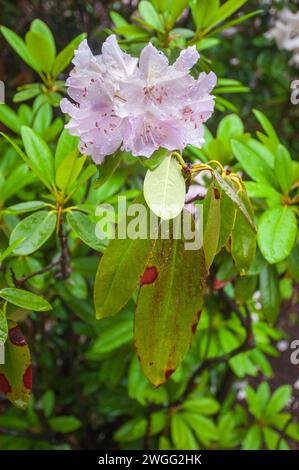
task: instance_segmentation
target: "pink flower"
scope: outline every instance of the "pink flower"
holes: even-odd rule
[[[150,157],[160,146],[169,150],[181,150],[190,143],[200,148],[204,142],[203,135],[203,124],[212,114],[214,107],[214,98],[210,93],[216,83],[215,73],[202,73],[196,81],[190,74],[190,70],[200,57],[194,46],[183,51],[173,65],[169,65],[167,57],[150,43],[142,50],[139,60],[121,51],[114,36],[110,36],[103,45],[101,54],[95,57],[91,52],[86,41],[82,42],[76,52],[73,62],[75,66],[67,81],[69,96],[74,100],[75,104],[64,98],[61,103],[61,110],[70,115],[71,119],[67,126],[71,134],[80,137],[80,152],[91,155],[95,162],[100,163],[106,155],[113,153],[121,146],[135,156]]]

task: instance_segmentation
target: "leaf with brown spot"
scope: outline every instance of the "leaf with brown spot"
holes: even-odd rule
[[[183,238],[176,240],[172,233],[173,223],[170,223],[170,239],[166,240],[160,238],[155,242],[147,263],[147,267],[156,266],[158,274],[153,283],[141,285],[135,314],[134,335],[136,350],[146,377],[157,387],[168,379],[181,363],[189,348],[194,335],[195,326],[198,322],[203,303],[203,296],[206,274],[206,270],[203,249],[195,250],[185,250]]]
[[[31,358],[30,351],[25,338],[19,327],[16,323],[9,321],[9,328],[7,340],[5,344],[5,364],[0,364],[0,391],[5,394],[6,398],[16,406],[24,410],[28,404],[32,387],[32,379]]]

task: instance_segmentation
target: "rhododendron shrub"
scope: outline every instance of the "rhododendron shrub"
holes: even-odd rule
[[[289,307],[292,313],[292,332],[296,327],[295,317],[298,279],[298,161],[287,138],[282,139],[269,118],[270,110],[257,102],[249,86],[260,78],[257,63],[250,63],[252,75],[242,83],[233,76],[233,41],[221,32],[233,26],[247,42],[247,48],[254,47],[247,34],[260,12],[245,10],[246,0],[209,1],[201,0],[159,2],[142,0],[132,18],[111,10],[112,23],[106,31],[82,33],[60,50],[49,26],[39,19],[33,21],[23,39],[7,26],[0,26],[3,37],[25,64],[33,78],[14,93],[13,82],[6,82],[6,103],[0,104],[0,448],[75,448],[228,449],[285,449],[295,447],[299,441],[298,424],[295,418],[296,389],[291,377],[273,384],[280,349],[285,348]],[[260,104],[259,109],[251,109],[248,103]],[[220,58],[229,51],[229,61]]]

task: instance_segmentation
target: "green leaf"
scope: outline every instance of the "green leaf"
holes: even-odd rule
[[[286,407],[290,400],[292,395],[292,387],[289,385],[284,385],[276,389],[267,405],[265,412],[266,418],[272,417],[282,410],[285,406]]]
[[[290,272],[293,279],[298,283],[299,283],[299,246],[295,245],[293,248],[291,253],[287,261],[289,272]]]
[[[55,181],[57,186],[62,190],[66,191],[79,176],[86,160],[86,156],[78,157],[78,152],[76,148],[68,155],[64,158],[59,166],[56,171],[56,177]]]
[[[272,187],[267,184],[250,182],[251,181],[244,181],[249,197],[273,199],[280,201],[281,196],[279,192]]]
[[[52,55],[55,56],[56,54],[56,47],[54,38],[52,33],[46,23],[39,19],[34,19],[32,23],[31,22],[30,31],[34,32],[39,33],[46,39],[48,44],[52,51]]]
[[[152,171],[148,170],[146,174],[143,187],[145,200],[152,211],[158,216],[165,220],[172,219],[176,217],[182,210],[184,206],[186,190],[185,181],[182,175],[182,173],[175,159],[169,156],[167,156],[157,168]]]
[[[103,250],[104,244],[103,240],[98,239],[96,235],[96,224],[89,219],[91,218],[80,212],[74,211],[67,214],[67,220],[77,236],[87,245],[94,249],[94,250],[102,252]]]
[[[273,171],[270,166],[266,163],[262,157],[254,152],[249,146],[235,140],[231,142],[233,152],[236,158],[239,162],[246,173],[253,179],[259,183],[268,184],[275,187],[276,182],[273,175]]]
[[[211,441],[217,441],[217,430],[214,423],[211,418],[210,418],[189,412],[184,412],[183,415],[184,419],[194,432],[197,437],[205,446],[209,445]]]
[[[279,144],[277,151],[275,162],[275,171],[276,177],[282,190],[284,194],[288,194],[293,182],[293,163],[290,155],[287,149],[283,146]]]
[[[234,227],[231,237],[231,253],[236,267],[241,274],[245,274],[249,269],[255,258],[256,248],[256,235],[253,231],[247,220],[241,212],[237,211]],[[242,201],[247,210],[250,214],[253,220],[253,214],[247,194],[243,191],[240,195]]]
[[[223,21],[233,14],[235,12],[249,0],[229,0],[224,3],[221,6],[213,18],[213,20],[209,25],[206,31],[206,32],[211,30],[214,26]]]
[[[229,180],[225,177],[220,176],[220,174],[216,171],[215,170],[214,175],[220,187],[232,201],[236,206],[242,213],[248,222],[254,232],[256,232],[256,228],[254,219],[253,219],[252,215],[248,210],[239,196],[235,190],[230,180]]]
[[[54,184],[54,162],[52,154],[50,149],[46,143],[35,131],[30,128],[26,126],[22,126],[21,131],[22,136],[25,149],[30,165],[34,171],[39,177],[44,184],[50,189]]]
[[[58,167],[62,164],[63,160],[75,150],[78,148],[78,144],[79,140],[78,138],[70,135],[68,130],[64,129],[61,134],[58,141],[55,154],[55,168],[57,172]]]
[[[221,191],[220,208],[221,219],[220,228],[219,239],[218,243],[217,252],[219,252],[221,248],[226,245],[233,230],[235,223],[237,210],[234,203],[227,195],[224,191]]]
[[[7,127],[16,133],[19,134],[21,130],[22,122],[18,115],[8,106],[4,104],[0,104],[0,122],[4,124]]]
[[[267,448],[267,449],[272,450],[277,450],[277,446],[279,441],[280,441],[280,435],[278,432],[267,426],[266,426],[264,427],[263,428],[263,432]]]
[[[118,27],[124,26],[128,25],[128,23],[125,18],[124,18],[118,13],[114,11],[111,11],[110,14],[110,16],[115,26]]]
[[[185,421],[181,413],[175,413],[171,419],[171,434],[172,440],[174,444],[177,449],[194,450],[198,449],[198,445],[196,440],[190,428]]]
[[[220,407],[218,402],[214,398],[206,397],[200,397],[196,398],[191,398],[185,401],[182,406],[184,410],[189,411],[195,414],[211,415],[216,413],[218,412]]]
[[[54,62],[55,56],[52,45],[44,35],[40,33],[33,31],[29,31],[26,35],[25,39],[27,47],[30,53],[34,60],[38,65],[40,70],[47,72],[51,72],[52,67]]]
[[[217,129],[217,136],[218,138],[222,138],[225,140],[230,140],[230,139],[240,135],[244,133],[244,127],[242,122],[240,118],[237,114],[232,114],[225,116],[220,122]]]
[[[48,389],[44,394],[41,399],[41,404],[44,414],[47,418],[49,418],[53,412],[55,404],[55,395],[53,391],[53,390]]]
[[[160,17],[158,13],[150,2],[145,0],[143,0],[139,3],[138,8],[138,10],[140,14],[141,17],[145,20],[147,24],[155,30],[163,33],[164,31],[164,26]]]
[[[267,320],[271,322],[271,323],[275,323],[279,314],[280,300],[279,281],[275,266],[267,265],[262,268],[260,275],[260,281],[261,301],[263,308],[263,312]]]
[[[147,257],[151,247],[152,242],[147,229],[146,238],[136,238],[132,239],[128,237],[118,238],[119,233],[116,233],[116,238],[111,241],[100,262],[95,281],[94,299],[97,318],[99,319],[114,315],[127,303],[134,292],[137,288],[139,279],[145,267]],[[143,210],[138,218],[139,225],[144,223],[146,217],[148,225],[149,216],[149,212],[145,205],[143,197],[140,197],[133,203],[142,205]],[[128,217],[128,228],[134,221],[135,217]]]
[[[57,216],[53,213],[45,211],[39,211],[22,220],[13,230],[10,237],[10,245],[20,238],[24,238],[24,241],[14,249],[14,253],[18,255],[28,255],[34,252],[39,248],[47,241],[54,231],[56,224]]]
[[[5,364],[0,366],[0,374],[1,380],[0,387],[0,391],[5,394],[6,398],[17,407],[23,409],[27,408],[29,402],[32,386],[32,377],[31,358],[29,349],[25,339],[20,329],[16,323],[9,321],[9,331],[7,340],[5,344]]]
[[[0,296],[8,302],[28,310],[43,312],[44,311],[52,310],[51,306],[45,299],[40,296],[25,290],[14,288],[5,288],[0,290]]]
[[[107,156],[104,161],[100,166],[99,171],[99,177],[95,180],[94,185],[95,189],[103,185],[114,173],[118,167],[121,161],[123,156],[123,152],[119,150],[116,152],[111,156],[109,155]]]
[[[253,112],[256,118],[259,122],[262,127],[275,146],[278,146],[280,143],[279,139],[271,123],[267,117],[262,112],[255,109]]]
[[[131,419],[126,422],[118,429],[114,435],[114,439],[119,442],[129,442],[134,441],[140,438],[145,435],[147,424],[146,418],[137,416]]]
[[[132,341],[133,334],[132,321],[131,319],[123,319],[119,316],[120,320],[116,323],[111,324],[111,327],[105,330],[94,342],[91,349],[88,353],[88,358],[91,359],[98,360],[102,357],[115,350]]]
[[[258,241],[259,247],[263,255],[270,264],[277,263],[287,258],[290,254],[295,242],[297,231],[297,225],[296,216],[293,210],[289,207],[278,206],[268,210],[263,213],[259,221],[258,236]]]
[[[1,268],[1,264],[5,258],[6,258],[13,253],[14,249],[22,243],[25,239],[25,237],[22,237],[18,239],[13,243],[5,250],[0,255],[0,266]]]
[[[44,133],[49,129],[52,119],[53,115],[52,108],[49,103],[45,102],[45,103],[41,105],[36,114],[34,119],[33,126],[34,131],[39,132],[37,133],[42,134]]]
[[[209,26],[212,22],[214,17],[216,16],[219,9],[219,0],[192,0],[190,3],[191,12],[197,29],[202,29]]]
[[[35,97],[41,93],[41,91],[39,88],[33,87],[35,88],[30,88],[22,90],[16,93],[13,97],[13,102],[16,103],[17,103],[31,99]]]
[[[59,53],[55,59],[53,66],[52,73],[54,78],[56,78],[70,63],[74,55],[74,51],[79,45],[86,37],[86,33],[82,33],[75,38]]]
[[[81,423],[76,417],[72,416],[60,416],[56,417],[50,418],[48,422],[51,429],[56,432],[61,433],[71,433],[77,430],[81,427]]]
[[[3,311],[0,308],[0,343],[5,343],[8,335],[8,325],[6,317]]]
[[[262,443],[262,439],[261,428],[257,425],[253,425],[248,431],[242,444],[242,449],[245,450],[259,450],[261,447]]]
[[[147,378],[156,386],[160,385],[166,381],[181,363],[188,350],[198,322],[203,303],[203,293],[206,275],[203,249],[191,250],[185,249],[185,241],[182,236],[178,237],[177,232],[180,228],[180,224],[175,224],[175,231],[171,222],[169,232],[169,239],[157,239],[148,258],[145,270],[140,282],[140,288],[135,315],[134,339],[137,355],[140,359],[143,370]],[[193,217],[186,210],[183,216]]]
[[[142,165],[146,168],[150,170],[153,170],[160,165],[169,152],[165,149],[161,148],[157,150],[156,150],[150,158],[143,157],[139,157],[139,160]]]
[[[31,54],[22,38],[19,37],[15,32],[4,26],[1,26],[0,29],[5,38],[10,45],[15,51],[23,60],[26,64],[33,68],[35,71],[39,71],[39,66]]]
[[[221,220],[220,205],[220,200],[221,194],[218,188],[210,186],[203,203],[203,218],[204,224],[203,243],[203,247],[205,256],[206,264],[207,269],[209,269],[215,257],[218,248],[220,229]]]
[[[29,201],[27,202],[22,202],[8,207],[5,211],[6,213],[16,215],[23,214],[28,212],[32,212],[43,208],[46,206],[46,203],[42,201]]]

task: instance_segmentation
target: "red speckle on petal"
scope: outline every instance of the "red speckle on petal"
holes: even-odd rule
[[[12,390],[10,385],[7,379],[4,374],[0,374],[0,391],[4,393],[5,394],[10,393]]]
[[[9,336],[11,343],[17,346],[24,346],[27,344],[25,338],[22,333],[19,327],[17,325],[9,330]]]
[[[152,284],[156,279],[158,275],[158,272],[156,267],[155,266],[151,266],[146,268],[141,278],[140,283],[142,285],[148,284]]]
[[[30,364],[26,370],[23,376],[23,383],[26,388],[30,390],[32,389],[32,365]]]
[[[175,371],[175,369],[167,369],[165,372],[165,377],[167,381],[170,377]]]

